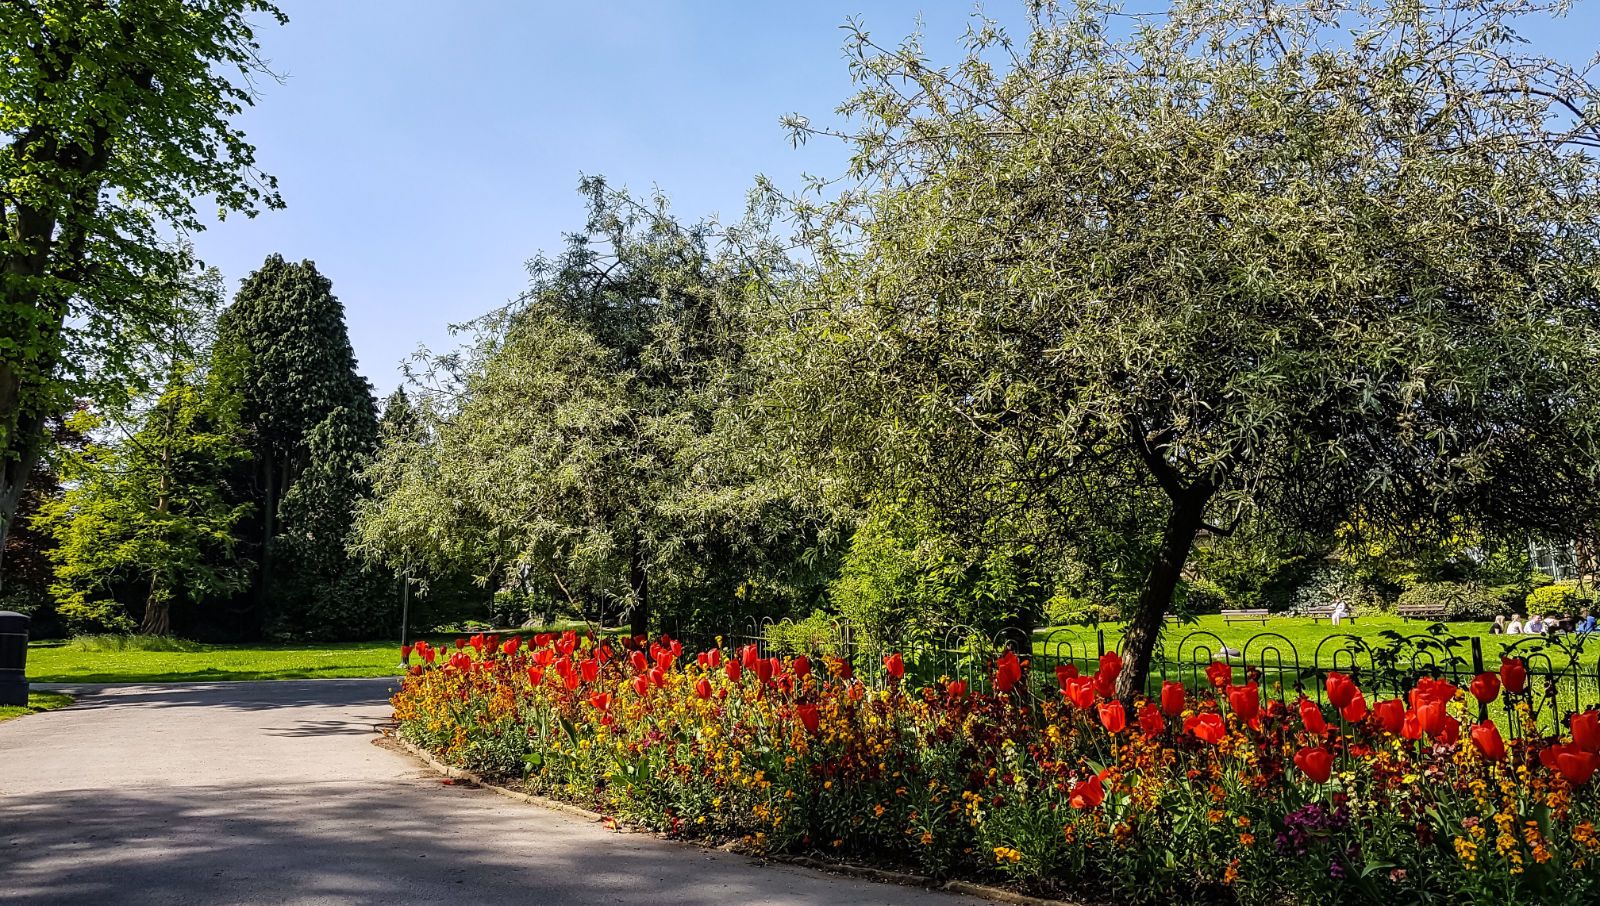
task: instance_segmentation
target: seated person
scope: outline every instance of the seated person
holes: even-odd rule
[[[1535,614],[1531,614],[1523,628],[1523,634],[1537,635],[1545,633],[1547,626],[1542,616]]]
[[[1490,634],[1506,634],[1507,630],[1505,615],[1496,615],[1492,624],[1489,630]]]
[[[1585,608],[1582,612],[1581,616],[1575,627],[1575,631],[1583,634],[1594,632],[1596,627],[1596,619],[1589,609]]]
[[[1522,634],[1524,627],[1522,616],[1519,614],[1513,614],[1511,620],[1506,626],[1505,630],[1506,634],[1511,635]]]

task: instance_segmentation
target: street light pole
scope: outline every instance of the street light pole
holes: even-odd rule
[[[402,621],[400,629],[400,643],[403,650],[407,640],[409,600],[409,577],[402,576]],[[409,652],[402,657],[401,668],[409,667]]]

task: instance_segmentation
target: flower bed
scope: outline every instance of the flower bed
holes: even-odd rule
[[[1517,660],[1479,677],[1466,689],[1423,677],[1407,698],[1371,702],[1348,677],[1327,675],[1327,707],[1265,703],[1254,681],[1239,686],[1223,664],[1209,674],[1215,688],[1197,696],[1174,683],[1128,709],[1109,697],[1118,656],[1109,653],[1094,676],[1058,670],[1059,696],[1027,695],[1026,666],[1010,653],[995,665],[993,693],[978,694],[959,681],[907,689],[899,655],[886,658],[887,689],[865,687],[844,661],[761,658],[754,648],[687,654],[672,640],[617,646],[569,633],[524,640],[477,636],[448,651],[419,645],[394,704],[402,735],[447,761],[683,837],[744,838],[752,847],[905,863],[929,874],[1006,878],[1031,889],[1121,901],[1324,902],[1594,902],[1600,898],[1597,769],[1600,757],[1600,711],[1572,716],[1570,739],[1523,739],[1473,719],[1479,702],[1510,695],[1514,715],[1527,680]]]

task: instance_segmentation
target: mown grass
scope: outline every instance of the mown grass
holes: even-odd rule
[[[132,639],[118,642],[102,636],[64,641],[31,643],[28,654],[27,675],[32,682],[95,683],[379,677],[399,674],[399,655],[397,642],[320,643],[224,645],[165,640]]]
[[[3,721],[31,714],[63,708],[73,703],[75,699],[70,695],[58,692],[30,691],[27,706],[0,706],[0,721]]]

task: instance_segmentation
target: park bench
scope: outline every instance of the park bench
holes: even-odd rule
[[[1406,619],[1441,621],[1445,619],[1447,613],[1443,607],[1435,605],[1398,605],[1397,610],[1398,615]]]
[[[1272,614],[1266,609],[1225,609],[1220,612],[1226,623],[1231,624],[1238,622],[1259,622],[1264,625]]]
[[[1313,619],[1314,623],[1319,623],[1324,620],[1331,621],[1334,609],[1330,606],[1308,610],[1305,614]],[[1356,621],[1356,616],[1347,611],[1341,619],[1353,623]]]

